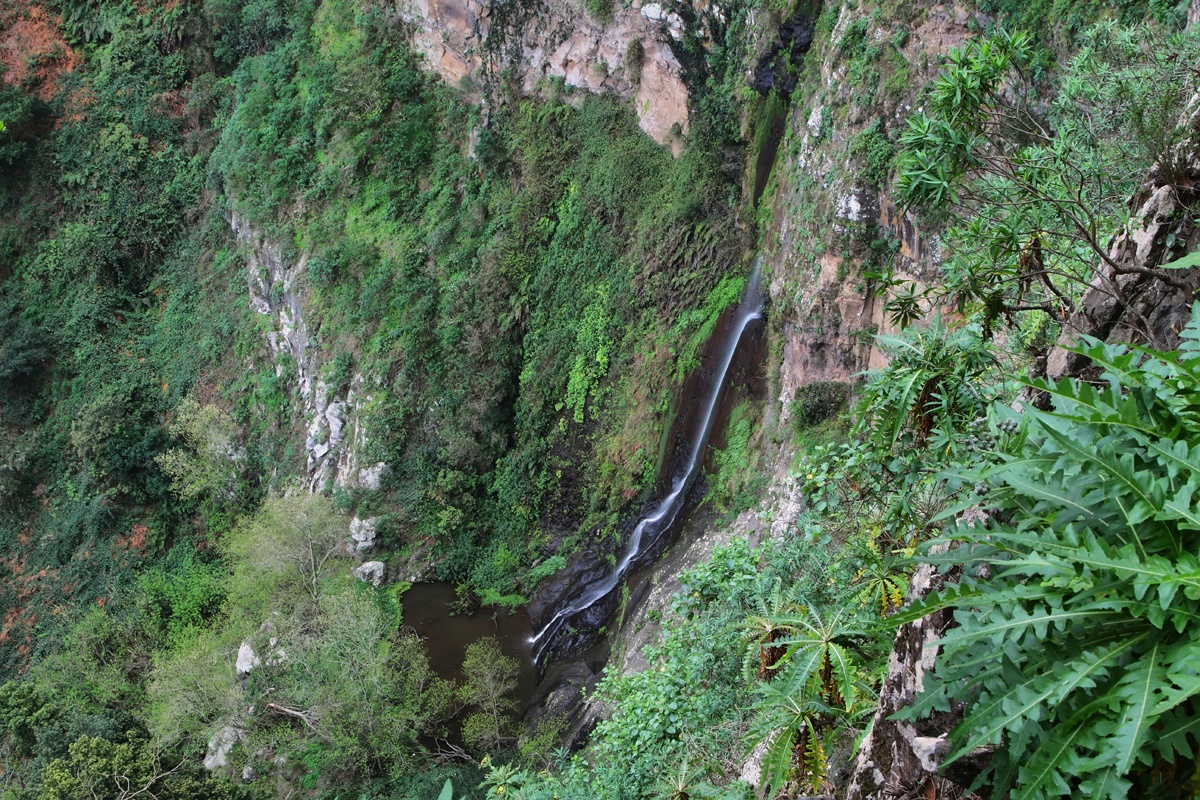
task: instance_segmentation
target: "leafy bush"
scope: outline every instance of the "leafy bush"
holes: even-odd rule
[[[603,21],[611,20],[612,14],[612,6],[613,0],[585,0],[585,5],[588,13],[597,19]]]
[[[927,111],[913,115],[900,139],[897,188],[902,204],[919,207],[937,217],[953,213],[960,221],[946,231],[947,254],[941,294],[982,319],[987,332],[998,319],[1012,325],[1015,312],[1041,311],[1057,324],[1067,324],[1083,289],[1098,280],[1108,292],[1121,268],[1108,253],[1108,243],[1127,221],[1127,203],[1152,165],[1166,182],[1183,173],[1186,157],[1177,144],[1190,134],[1190,121],[1179,109],[1196,91],[1196,76],[1179,65],[1200,58],[1200,33],[1193,31],[1169,35],[1142,27],[1124,29],[1106,23],[1090,30],[1084,46],[1063,73],[1061,90],[1048,112],[1033,76],[1037,51],[1030,34],[999,32],[954,50],[929,91]],[[1164,283],[1190,291],[1176,276],[1153,268],[1150,273]]]
[[[294,602],[300,599],[319,607],[323,580],[342,566],[346,557],[345,542],[348,537],[348,521],[335,511],[329,499],[323,496],[304,493],[290,496],[271,496],[255,514],[225,536],[220,545],[234,566],[231,590],[234,601],[251,613],[261,615],[265,610],[261,603],[276,598]]]
[[[878,336],[877,341],[892,356],[888,365],[871,377],[862,390],[858,411],[862,420],[860,431],[884,448],[893,449],[902,445],[923,446],[936,431],[940,439],[957,448],[956,435],[988,409],[994,390],[988,379],[990,371],[998,365],[995,353],[988,347],[978,328],[971,326],[950,330],[938,323],[925,330],[911,328],[896,337]]]
[[[240,462],[244,462],[246,453],[236,446],[236,429],[234,421],[222,410],[213,405],[203,406],[190,397],[182,402],[170,427],[171,433],[185,443],[186,448],[173,448],[156,457],[155,461],[170,478],[173,492],[186,501],[206,494],[219,501],[229,501],[235,499]]]
[[[12,422],[28,422],[26,414],[35,393],[37,375],[43,370],[51,352],[46,334],[25,319],[13,297],[0,298],[0,388],[0,411]]]
[[[462,735],[465,743],[472,748],[485,753],[493,753],[517,741],[518,726],[511,713],[517,707],[512,695],[517,685],[518,664],[516,660],[503,655],[496,638],[486,637],[468,645],[462,668],[466,679],[456,690],[458,701],[474,709],[463,721]]]
[[[882,121],[878,120],[854,136],[850,144],[850,156],[862,162],[863,168],[859,174],[870,185],[880,189],[885,188],[895,152],[895,147],[886,134]]]
[[[1180,791],[1169,765],[1192,759],[1200,742],[1200,642],[1195,621],[1200,611],[1197,550],[1200,508],[1200,314],[1196,304],[1179,352],[1163,353],[1088,340],[1078,349],[1104,371],[1099,386],[1072,380],[1032,384],[1052,396],[1055,411],[997,409],[1000,452],[960,478],[988,511],[990,523],[962,522],[946,533],[955,550],[934,560],[965,564],[964,577],[925,607],[953,607],[957,626],[944,636],[935,680],[918,702],[914,714],[948,709],[951,702],[967,703],[968,714],[952,735],[951,761],[985,744],[999,744],[987,772],[995,793],[1028,798],[1071,796],[1123,798],[1133,792]]]
[[[851,392],[849,384],[838,381],[818,381],[797,387],[793,396],[791,412],[797,430],[808,429],[834,417],[846,408]]]

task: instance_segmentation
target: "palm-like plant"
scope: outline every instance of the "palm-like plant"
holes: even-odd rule
[[[685,756],[677,769],[661,777],[651,791],[651,796],[657,800],[707,800],[720,797],[722,792],[704,779],[705,770],[693,764],[689,756]]]
[[[852,640],[867,635],[860,623],[855,609],[820,610],[810,605],[804,608],[801,614],[784,620],[795,632],[777,642],[788,650],[778,667],[786,664],[791,672],[790,683],[794,686],[803,685],[807,687],[807,693],[852,712],[855,703],[857,662],[851,650]]]
[[[891,363],[866,384],[859,410],[867,432],[883,447],[924,446],[935,426],[959,431],[988,406],[990,396],[980,379],[998,364],[977,327],[970,326],[948,331],[938,320],[927,330],[910,328],[897,336],[877,336],[876,341],[891,357]]]
[[[772,646],[786,647],[785,655],[771,667],[781,673],[777,680],[760,685],[756,690],[761,711],[752,723],[750,736],[753,747],[769,742],[763,761],[763,781],[775,793],[794,775],[812,791],[820,791],[826,770],[825,738],[836,721],[854,713],[858,708],[861,685],[857,660],[853,653],[853,640],[866,632],[858,625],[857,610],[821,610],[809,605],[801,608],[799,613],[775,619],[775,624],[790,633],[772,642]]]
[[[907,575],[896,567],[892,560],[884,557],[874,542],[868,540],[865,544],[857,548],[855,554],[860,564],[858,571],[853,583],[855,590],[852,601],[861,609],[871,608],[878,609],[879,615],[883,618],[902,607],[907,589]]]
[[[786,654],[786,647],[778,642],[796,629],[791,621],[802,609],[793,595],[783,590],[781,581],[776,579],[769,594],[756,596],[756,610],[735,626],[748,642],[743,664],[743,674],[748,680],[753,673],[759,681],[769,681],[776,675],[775,666]]]

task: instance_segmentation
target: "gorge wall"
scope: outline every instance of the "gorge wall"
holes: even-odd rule
[[[678,154],[688,130],[688,90],[683,80],[682,66],[670,47],[686,33],[681,15],[658,3],[617,4],[600,19],[563,0],[547,0],[521,5],[475,0],[407,0],[398,7],[402,18],[414,24],[413,45],[426,56],[429,64],[448,83],[475,94],[499,81],[502,73],[513,73],[524,92],[533,92],[544,79],[560,79],[566,86],[592,92],[610,92],[632,101],[641,128],[658,143],[669,145]],[[702,15],[710,6],[706,2],[688,10]]]

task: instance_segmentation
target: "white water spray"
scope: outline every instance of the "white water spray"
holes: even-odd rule
[[[583,587],[530,640],[534,647],[535,659],[540,659],[542,653],[566,620],[585,610],[609,594],[624,578],[635,558],[642,552],[644,545],[653,543],[653,537],[673,525],[684,505],[689,491],[699,473],[727,375],[744,332],[751,323],[762,318],[763,300],[760,288],[760,267],[757,263],[747,283],[720,360],[707,393],[696,433],[690,440],[691,448],[685,463],[672,479],[671,491],[635,524],[621,559],[607,576]]]

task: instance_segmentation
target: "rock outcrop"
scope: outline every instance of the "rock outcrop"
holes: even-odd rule
[[[952,620],[950,611],[940,611],[898,629],[888,663],[888,674],[880,691],[879,704],[870,732],[860,747],[846,796],[847,800],[865,800],[895,796],[921,796],[920,791],[936,777],[941,759],[945,753],[944,740],[945,726],[925,720],[920,724],[890,719],[891,715],[911,704],[922,690],[925,676],[935,667],[939,639]],[[931,565],[922,565],[911,578],[908,599],[910,603],[923,598],[944,585],[946,579]]]
[[[340,487],[377,489],[387,466],[382,463],[360,465],[360,454],[366,451],[368,438],[361,412],[370,399],[363,391],[361,375],[354,375],[343,395],[337,396],[320,376],[320,349],[314,346],[315,331],[311,331],[304,310],[304,280],[309,260],[303,255],[291,261],[285,257],[280,247],[259,231],[245,218],[234,212],[230,224],[246,252],[251,308],[269,319],[270,325],[266,336],[277,378],[289,380],[307,423],[304,444],[309,491],[319,491],[330,482]]]
[[[232,725],[226,725],[219,729],[208,742],[207,752],[203,762],[205,769],[212,772],[228,765],[229,756],[236,744],[244,738],[244,732],[242,728]]]
[[[1080,374],[1088,365],[1087,359],[1067,349],[1082,334],[1105,340],[1145,344],[1160,349],[1173,349],[1179,343],[1179,333],[1189,320],[1191,305],[1200,286],[1200,270],[1161,269],[1163,265],[1196,248],[1200,233],[1196,225],[1196,212],[1200,205],[1200,153],[1181,153],[1176,168],[1167,171],[1158,165],[1130,204],[1137,209],[1126,230],[1113,239],[1109,247],[1107,262],[1101,265],[1056,346],[1049,355],[1046,371],[1051,378]],[[1196,142],[1200,142],[1200,94],[1189,103],[1189,121]]]
[[[885,244],[895,277],[923,289],[939,281],[942,254],[936,234],[926,231],[885,192],[862,181],[860,169],[846,155],[855,136],[877,121],[888,131],[898,130],[918,103],[915,91],[889,95],[881,92],[870,105],[860,103],[846,73],[846,60],[838,43],[861,14],[845,6],[831,34],[835,46],[813,49],[805,59],[821,58],[819,80],[796,86],[786,133],[774,171],[775,190],[763,196],[773,206],[764,249],[771,297],[771,338],[779,340],[776,386],[780,427],[788,423],[790,403],[798,386],[823,381],[849,382],[865,370],[884,366],[887,356],[874,345],[873,336],[897,331],[885,308],[891,297],[866,274],[874,269],[866,262]],[[898,51],[907,62],[908,86],[918,87],[935,75],[939,56],[970,38],[973,14],[955,5],[941,4],[913,10],[906,42]],[[898,32],[868,27],[867,40],[877,42]]]
[[[413,26],[412,44],[448,83],[469,89],[487,86],[503,72],[516,75],[524,91],[533,93],[543,79],[560,79],[568,86],[591,92],[610,92],[632,101],[641,128],[657,141],[679,151],[688,128],[688,92],[682,78],[682,67],[669,43],[684,36],[683,18],[665,4],[614,4],[610,20],[595,20],[570,0],[546,0],[517,7],[488,0],[408,0],[400,6],[401,17]]]
[[[948,609],[935,612],[921,619],[898,627],[888,664],[888,672],[879,693],[879,704],[868,734],[859,747],[844,797],[848,800],[887,800],[900,797],[942,796],[943,783],[950,781],[963,788],[970,785],[992,755],[989,748],[981,748],[964,756],[944,769],[941,764],[948,752],[947,734],[962,717],[960,711],[938,712],[914,722],[892,719],[893,715],[912,704],[923,690],[925,678],[934,670],[939,649],[938,641],[953,622],[953,612]],[[907,601],[908,605],[925,598],[957,578],[957,572],[940,573],[935,565],[924,564],[911,576]],[[988,516],[982,509],[972,508],[963,513],[958,522],[972,526],[987,524]]]
[[[384,578],[386,571],[386,565],[381,561],[368,561],[355,568],[351,573],[358,579],[365,582],[369,582],[376,587],[380,586]]]
[[[350,540],[349,547],[354,553],[361,553],[374,547],[377,532],[380,521],[380,517],[371,517],[364,519],[354,516],[349,525]]]

